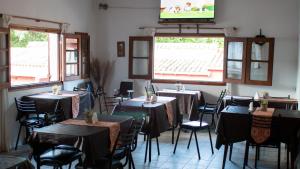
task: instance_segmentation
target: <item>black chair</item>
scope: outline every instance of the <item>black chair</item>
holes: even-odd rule
[[[15,150],[17,150],[18,146],[19,139],[22,128],[23,127],[25,127],[26,131],[26,139],[25,139],[26,141],[33,131],[33,128],[39,128],[45,126],[45,114],[39,113],[37,110],[35,102],[31,100],[25,101],[15,98],[15,102],[18,113],[17,114],[16,120],[19,121],[20,126],[19,129],[15,147]]]
[[[217,116],[218,119],[219,111],[220,113],[221,109],[223,101],[223,99],[226,93],[226,89],[224,90],[222,90],[220,94],[216,103],[214,104],[209,103],[205,103],[205,105],[199,107],[198,110],[201,113],[205,115],[210,115],[212,120],[211,122],[211,126],[212,125],[216,126],[215,120],[215,116]]]
[[[132,146],[134,138],[137,132],[137,131],[134,127],[133,123],[132,122],[130,129],[126,132],[119,132],[118,138],[114,144],[113,150],[107,155],[101,159],[97,159],[97,166],[102,168],[113,169],[122,169],[128,164],[129,169],[133,168],[134,169],[135,169],[135,167],[132,155]],[[119,162],[123,159],[126,159],[124,163]]]
[[[121,97],[121,101],[123,101],[125,99],[133,98],[133,92],[132,94],[133,88],[133,82],[126,81],[122,81],[120,84],[120,89],[119,87],[118,93],[117,93],[113,96],[117,97]]]
[[[145,156],[145,160],[144,160],[146,163],[147,156],[148,146],[150,146],[151,137],[150,134],[149,123],[148,125],[146,120],[148,115],[148,114],[143,108],[139,108],[133,107],[135,108],[129,107],[125,107],[120,105],[116,105],[112,113],[112,115],[121,115],[130,116],[134,118],[133,127],[139,132],[137,132],[133,142],[132,149],[133,152],[136,149],[138,140],[138,134],[144,135],[144,141],[147,141],[146,146]],[[157,147],[158,155],[160,155],[159,142],[158,138],[156,136],[156,143]]]
[[[200,159],[200,153],[198,143],[197,136],[196,132],[203,129],[207,129],[208,130],[210,142],[212,154],[214,153],[212,141],[211,136],[210,129],[210,125],[209,127],[208,123],[202,121],[203,117],[203,114],[200,114],[199,117],[199,121],[189,121],[181,124],[179,129],[175,145],[174,149],[173,154],[175,154],[176,149],[181,130],[183,129],[187,130],[191,130],[191,132],[187,148],[189,148],[192,136],[194,133],[196,144],[197,150],[199,161]]]
[[[238,106],[249,107],[249,105],[252,101],[254,104],[254,98],[247,99],[235,98],[232,96],[230,100],[229,105],[234,106]],[[229,160],[231,161],[232,158],[233,144],[228,145],[230,146],[229,153]]]
[[[78,164],[82,166],[82,158],[81,160],[82,153],[79,149],[69,145],[58,145],[56,146],[50,143],[45,143],[41,142],[35,132],[29,138],[29,144],[32,148],[33,149],[33,153],[32,154],[35,160],[37,165],[37,169],[40,169],[42,165],[43,166],[52,166],[55,168],[63,169],[61,168],[65,165],[69,165],[69,169],[71,168],[72,164],[75,160],[78,160]]]

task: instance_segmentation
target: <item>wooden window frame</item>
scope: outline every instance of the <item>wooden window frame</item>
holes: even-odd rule
[[[0,66],[0,72],[6,71],[6,82],[0,82],[0,89],[7,88],[9,88],[10,84],[10,52],[9,48],[10,50],[10,45],[9,41],[10,37],[10,32],[9,34],[10,30],[7,28],[0,28],[0,34],[2,34],[4,35],[6,40],[5,41],[6,45],[5,43],[6,48],[0,48],[0,52],[4,52],[6,56],[5,55],[6,59],[6,64],[2,66]],[[1,58],[1,54],[0,56]]]
[[[233,83],[243,83],[245,82],[246,66],[246,60],[247,42],[247,38],[243,38],[234,37],[230,38],[225,38],[224,49],[224,72],[223,76],[224,82]],[[228,59],[228,46],[230,42],[242,42],[243,44],[243,53],[242,60]],[[227,73],[228,73],[227,70],[228,61],[237,61],[242,62],[242,70],[241,79],[238,79],[228,78]]]
[[[273,70],[274,49],[274,45],[275,39],[273,38],[249,38],[248,41],[247,46],[247,50],[248,56],[246,61],[247,63],[246,83],[247,84],[257,85],[272,86]],[[267,81],[252,80],[250,79],[251,65],[252,62],[256,62],[267,63],[268,65]],[[262,43],[260,42],[269,43],[269,50],[268,55],[269,53],[268,60],[252,60],[251,56],[252,48],[252,43]]]
[[[202,85],[222,86],[224,86],[227,84],[224,81],[224,77],[221,82],[200,81],[180,80],[170,80],[154,79],[153,77],[153,73],[155,72],[152,72],[152,76],[151,81],[157,83],[174,83],[179,82],[183,84],[187,84]],[[158,36],[161,37],[223,37],[225,43],[225,35],[222,33],[196,33],[198,34],[192,33],[156,33],[154,37]],[[153,64],[152,67],[154,66]],[[224,69],[222,70],[224,71]],[[223,73],[224,76],[224,72]]]
[[[62,63],[63,71],[63,81],[68,81],[77,80],[81,79],[81,47],[81,36],[77,34],[71,34],[67,33],[62,35],[64,36],[63,40],[63,59]],[[78,49],[78,60],[76,64],[77,66],[78,64],[77,69],[78,75],[67,76],[66,73],[66,68],[68,63],[66,63],[66,40],[67,38],[74,39],[78,39],[77,47]]]
[[[81,79],[88,79],[90,76],[90,37],[88,33],[82,32],[75,32],[76,35],[80,35],[81,37],[81,44],[80,48],[81,52]],[[82,58],[86,57],[85,58],[85,59]],[[84,68],[86,69],[85,71]],[[83,66],[85,65],[85,67]],[[84,43],[85,42],[87,43]],[[85,48],[87,49],[84,49]]]
[[[225,38],[224,61],[224,82],[235,83],[254,85],[271,86],[272,86],[273,69],[274,53],[274,47],[275,39],[273,38],[261,38],[253,37],[255,38],[247,37],[229,37]],[[240,79],[240,80],[227,78],[227,74],[228,48],[228,42],[242,42],[244,43],[243,52],[243,58],[242,79]],[[251,62],[256,62],[267,63],[268,65],[268,76],[267,81],[251,80],[250,81]],[[268,60],[252,60],[251,58],[252,46],[253,41],[258,43],[262,42],[269,43],[269,53]]]
[[[39,87],[43,87],[50,86],[54,84],[61,84],[61,77],[60,79],[61,69],[60,67],[61,63],[61,48],[60,41],[61,43],[61,38],[60,34],[61,30],[53,28],[49,28],[32,26],[15,24],[10,24],[8,29],[9,31],[9,36],[11,31],[11,29],[19,30],[32,31],[50,33],[57,33],[58,37],[58,42],[57,40],[58,48],[57,50],[58,54],[58,65],[57,76],[59,77],[57,81],[46,82],[36,83],[25,84],[23,85],[12,86],[11,81],[11,67],[9,66],[9,76],[8,74],[9,80],[9,91],[15,91],[19,90],[28,89]],[[10,40],[10,35],[9,37],[8,41],[9,45],[9,65],[12,65],[11,64],[11,54],[10,50],[11,50]]]
[[[129,39],[129,70],[128,74],[130,79],[146,79],[151,80],[152,78],[153,56],[153,37],[151,36],[130,36]],[[134,41],[145,41],[149,42],[148,51],[148,58],[138,57],[134,57],[133,54]],[[134,75],[133,72],[133,59],[148,59],[148,66],[147,71],[148,69],[148,74],[146,75]]]

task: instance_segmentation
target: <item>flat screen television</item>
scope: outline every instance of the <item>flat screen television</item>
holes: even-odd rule
[[[174,22],[175,23],[187,23],[191,22],[192,23],[196,22],[203,23],[210,23],[214,22],[215,14],[215,0],[160,0],[160,9],[159,22],[166,23],[170,22],[170,23]]]

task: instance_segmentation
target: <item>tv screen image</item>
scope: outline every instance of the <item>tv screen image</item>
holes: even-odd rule
[[[213,19],[214,17],[215,0],[161,0],[160,9],[160,19]]]

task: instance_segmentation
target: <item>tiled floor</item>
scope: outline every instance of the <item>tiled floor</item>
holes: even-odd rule
[[[147,168],[156,169],[220,169],[222,165],[223,153],[223,146],[220,150],[214,149],[214,155],[211,152],[208,135],[207,131],[199,132],[197,133],[201,157],[201,160],[198,160],[197,152],[195,142],[193,138],[189,149],[187,149],[187,145],[189,137],[189,133],[181,132],[181,133],[176,152],[176,154],[173,154],[174,145],[171,144],[171,131],[163,133],[159,138],[160,150],[160,154],[158,157],[157,152],[155,139],[153,139],[152,144],[152,161],[144,163],[145,148],[146,144],[143,139],[143,135],[139,137],[138,146],[136,150],[134,151],[133,156],[136,169],[149,169]],[[261,148],[261,158],[258,163],[258,169],[277,169],[277,149],[267,148]],[[232,162],[227,160],[226,165],[226,169],[238,169],[242,168],[243,162],[245,143],[238,143],[234,145],[232,158]],[[281,168],[286,168],[286,150],[282,144],[281,164]],[[254,168],[254,149],[250,148],[249,160],[249,164],[248,168]],[[212,132],[213,145],[215,143],[216,135]],[[177,136],[177,130],[174,135]],[[49,167],[41,167],[43,169]],[[67,166],[63,167],[67,169]]]

